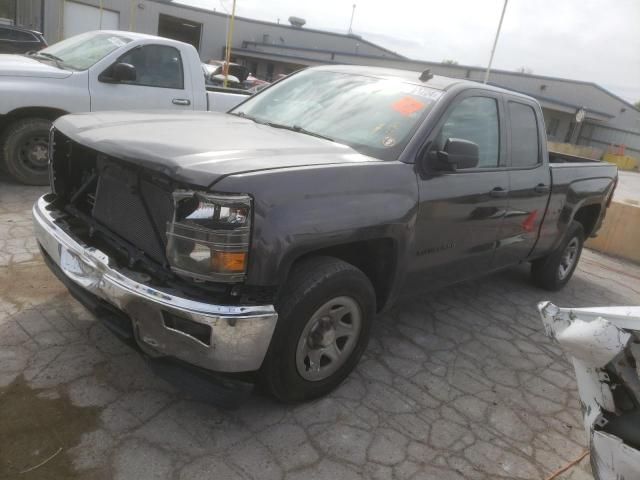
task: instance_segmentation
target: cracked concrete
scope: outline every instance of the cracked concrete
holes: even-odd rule
[[[532,287],[525,266],[486,278],[406,300],[375,321],[371,343],[359,367],[341,387],[328,397],[303,405],[282,405],[257,393],[233,396],[234,408],[220,408],[219,396],[167,381],[138,353],[116,339],[68,294],[42,263],[31,231],[30,206],[43,189],[0,182],[0,416],[8,419],[17,414],[3,407],[18,384],[24,402],[64,404],[61,415],[96,415],[65,437],[48,435],[48,445],[31,450],[27,441],[22,468],[36,465],[61,447],[59,457],[20,478],[55,478],[65,464],[67,478],[125,479],[381,479],[542,479],[577,456],[586,448],[573,370],[559,348],[546,338],[534,305],[544,298],[564,306],[640,304],[640,267],[586,251],[572,282],[561,292],[551,294]],[[592,479],[587,460],[561,478],[575,480]],[[18,476],[11,465],[0,464],[0,479]],[[30,435],[42,436],[36,425]]]

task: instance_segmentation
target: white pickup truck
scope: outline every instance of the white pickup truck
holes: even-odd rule
[[[174,40],[136,33],[120,31],[95,31],[82,34],[62,41],[40,51],[21,55],[0,55],[0,165],[15,179],[26,184],[41,185],[48,183],[48,140],[51,123],[57,118],[68,113],[111,110],[147,110],[151,109],[215,111],[226,111],[248,97],[242,91],[208,91],[198,53],[193,46]]]

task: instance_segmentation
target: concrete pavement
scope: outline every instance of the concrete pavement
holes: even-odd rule
[[[157,373],[141,355],[116,339],[68,294],[43,264],[31,233],[30,206],[43,189],[0,182],[0,478],[157,479],[443,479],[543,479],[586,449],[573,371],[560,349],[546,338],[534,304],[546,298],[561,306],[640,304],[640,268],[586,250],[573,280],[562,292],[551,294],[531,286],[526,266],[411,299],[376,320],[370,345],[358,369],[334,394],[304,405],[282,405],[257,393],[227,392]],[[560,479],[591,479],[587,459]]]

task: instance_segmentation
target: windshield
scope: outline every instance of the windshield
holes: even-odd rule
[[[62,67],[67,67],[76,70],[85,70],[90,67],[115,50],[132,41],[132,39],[121,35],[110,33],[99,33],[91,32],[72,37],[52,45],[36,53],[36,55],[40,55],[49,56],[58,60]]]
[[[294,75],[276,84],[237,107],[230,113],[251,118],[260,123],[271,123],[275,126],[290,128],[299,132],[325,137],[350,146],[361,153],[385,160],[397,159],[421,121],[441,95],[441,91],[420,85],[394,79],[386,79],[354,74],[310,69]]]

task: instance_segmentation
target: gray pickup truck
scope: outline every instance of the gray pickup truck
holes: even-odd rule
[[[250,375],[281,400],[295,401],[319,397],[336,387],[356,365],[366,346],[374,316],[405,294],[448,285],[529,261],[536,285],[553,290],[563,287],[574,273],[585,238],[597,233],[618,179],[616,166],[600,162],[549,161],[541,107],[531,98],[491,86],[412,72],[359,67],[330,66],[307,69],[275,84],[226,113],[130,113],[108,112],[68,115],[56,120],[51,135],[50,169],[52,192],[39,199],[33,209],[36,234],[47,264],[73,294],[115,330],[134,339],[143,352],[154,357],[172,357],[209,371]]]

